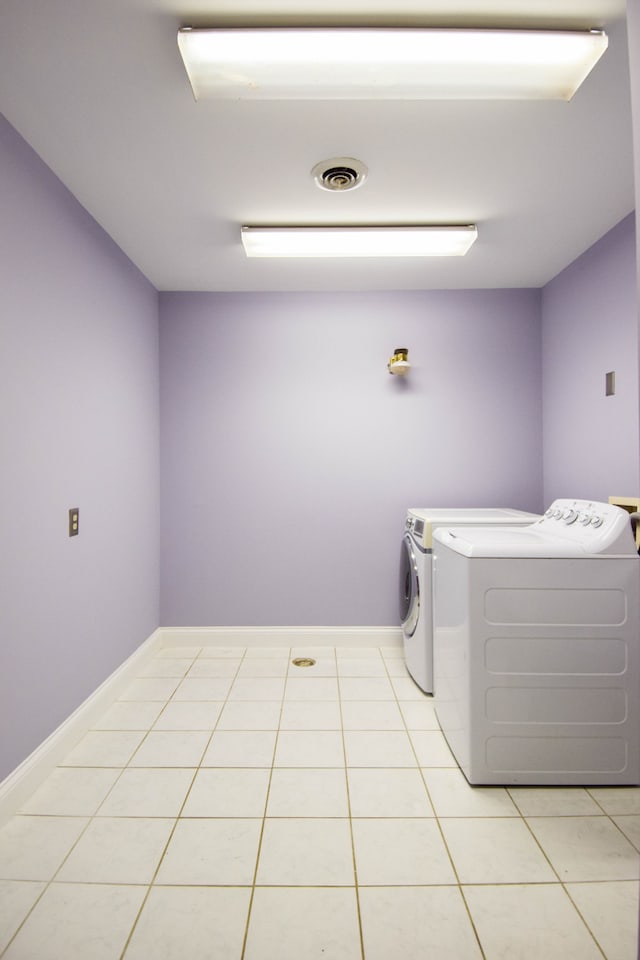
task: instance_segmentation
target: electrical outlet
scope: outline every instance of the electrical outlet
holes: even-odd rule
[[[69,511],[69,537],[77,536],[79,532],[79,508],[70,508]]]
[[[610,371],[605,374],[605,396],[615,396],[615,371]]]

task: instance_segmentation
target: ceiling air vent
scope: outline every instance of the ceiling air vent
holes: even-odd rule
[[[323,189],[335,192],[342,192],[356,188],[364,182],[367,172],[366,166],[357,159],[346,157],[342,157],[323,161],[315,165],[311,173],[317,185]]]

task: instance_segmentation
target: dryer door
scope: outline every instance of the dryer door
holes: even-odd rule
[[[401,546],[399,586],[400,618],[405,635],[412,636],[415,631],[418,622],[420,609],[420,591],[417,560],[415,554],[415,549],[409,536],[404,536]]]

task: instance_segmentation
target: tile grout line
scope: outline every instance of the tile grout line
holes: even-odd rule
[[[507,785],[506,789],[509,796],[516,807],[525,826],[554,874],[557,878],[557,882],[567,897],[581,920],[593,941],[597,949],[603,956],[606,960],[606,955],[594,933],[575,903],[559,873],[554,866],[541,843],[536,836],[520,806]],[[547,816],[551,817],[554,815],[550,814]]]
[[[439,834],[447,854],[456,882],[456,886],[471,926],[481,957],[486,960],[486,954],[482,944],[478,930],[463,890],[462,883],[446,838],[424,774],[424,769],[420,764],[410,731],[398,699],[398,707],[404,722],[406,731],[430,805],[434,815]],[[442,735],[442,731],[438,721],[438,729]]]
[[[568,884],[574,882],[604,883],[627,882],[623,880],[608,880],[600,881],[596,880],[588,881],[579,881],[563,880],[553,866],[547,857],[552,868],[558,877],[561,887],[579,916],[593,940],[597,948],[606,960],[606,954],[590,924],[585,917],[569,891]],[[591,797],[598,805],[602,811],[603,817],[609,820],[614,828],[616,828],[622,837],[629,842],[629,840],[615,822],[612,816],[608,814],[604,808],[592,797]],[[567,818],[576,819],[587,819],[601,814],[585,814],[581,815],[568,815]],[[523,815],[526,825],[536,840],[537,840],[528,822],[527,818]],[[539,845],[546,858],[546,854],[540,843]],[[635,847],[635,843],[630,845]]]
[[[240,960],[244,960],[248,939],[258,872],[263,841],[275,761],[286,694],[289,672],[287,668],[280,706],[277,729],[272,754],[272,759],[265,798],[262,820],[250,893],[243,939],[240,954]],[[288,665],[291,658],[292,647],[289,647],[287,657]]]
[[[228,692],[206,744],[202,752],[199,762],[195,768],[189,785],[174,821],[174,823],[152,875],[151,879],[147,885],[147,889],[132,924],[120,955],[119,960],[124,960],[125,956],[127,952],[143,912],[146,906],[170,844],[174,836],[183,812],[198,774],[202,767],[202,763],[218,725],[221,716],[228,699],[237,672],[232,680]],[[199,652],[194,658],[192,665],[200,658],[202,651],[201,647]],[[157,722],[164,711],[164,708],[154,722],[154,727]],[[165,706],[172,701],[173,696],[180,685],[179,684],[171,698],[167,702]],[[239,671],[244,655],[237,669]],[[177,767],[175,769],[182,769]],[[154,728],[152,727],[149,732]]]
[[[188,797],[198,772],[200,765],[198,765],[194,771],[191,781],[179,810],[162,851],[147,887],[145,894],[131,926],[120,955],[120,960],[123,960],[135,931],[143,911],[148,901],[156,877],[166,854],[169,845],[175,833],[180,817],[180,813],[184,806]],[[162,715],[167,706],[171,701],[180,684],[178,684],[171,697],[166,701],[165,706],[160,713],[147,733],[150,733],[155,725]],[[199,656],[201,651],[201,647],[199,653],[195,655],[192,662],[192,667]],[[201,756],[201,761],[207,748],[206,747]],[[213,736],[213,729],[210,735]],[[208,742],[210,742],[210,736]]]
[[[342,692],[340,683],[341,677],[339,676],[337,651],[333,651],[336,662],[336,679],[338,691],[338,705],[340,720],[340,730],[344,762],[344,774],[347,797],[347,808],[351,846],[351,850],[354,879],[354,893],[355,897],[361,956],[365,960],[364,936],[357,865],[355,847],[350,789],[348,771],[348,764],[344,724]]]
[[[64,768],[67,769],[119,769],[120,773],[98,805],[92,814],[86,815],[87,821],[84,828],[80,833],[54,872],[52,877],[46,882],[44,887],[40,894],[8,942],[0,955],[0,959],[5,954],[45,894],[56,880],[55,879],[81,840],[86,834],[94,820],[97,819],[97,812],[120,780],[130,761],[144,741],[149,731],[147,730],[139,745],[132,752],[126,765],[121,768],[99,767],[95,767],[78,765],[65,767],[64,761],[57,765],[56,769]],[[59,816],[67,818],[68,815],[61,815],[39,814],[39,816]],[[85,816],[77,816],[76,819],[83,819]],[[86,733],[96,731],[94,727]],[[28,814],[21,814],[20,812],[16,815],[21,815],[28,816]],[[121,731],[103,731],[106,732],[123,732]],[[116,700],[114,703],[121,702],[128,702]],[[146,895],[143,899],[143,905],[146,900]],[[139,677],[134,678],[139,680]],[[165,700],[165,707],[167,702]],[[137,920],[137,916],[134,925]]]
[[[585,917],[569,891],[566,884],[562,882],[562,889],[580,918],[595,943],[597,949],[601,952],[604,960],[607,960],[607,956],[605,951],[592,929],[590,924]]]
[[[383,656],[386,674],[394,693],[393,701],[396,705],[400,714],[413,756],[428,800],[444,847],[456,882],[453,886],[457,887],[460,896],[469,920],[482,958],[486,959],[486,955],[481,943],[476,926],[463,893],[462,886],[457,869],[444,835],[437,812],[424,776],[424,771],[420,763],[407,721],[401,706],[401,701]],[[449,887],[453,884],[448,883],[444,884],[434,884],[428,886],[442,886]],[[402,888],[405,884],[388,885]],[[363,960],[364,960],[364,945],[363,947]]]

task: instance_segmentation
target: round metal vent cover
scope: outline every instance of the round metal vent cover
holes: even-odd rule
[[[346,157],[340,157],[319,162],[314,167],[311,172],[316,184],[322,189],[335,192],[342,192],[356,188],[363,183],[367,175],[367,167],[360,161],[354,158]]]

